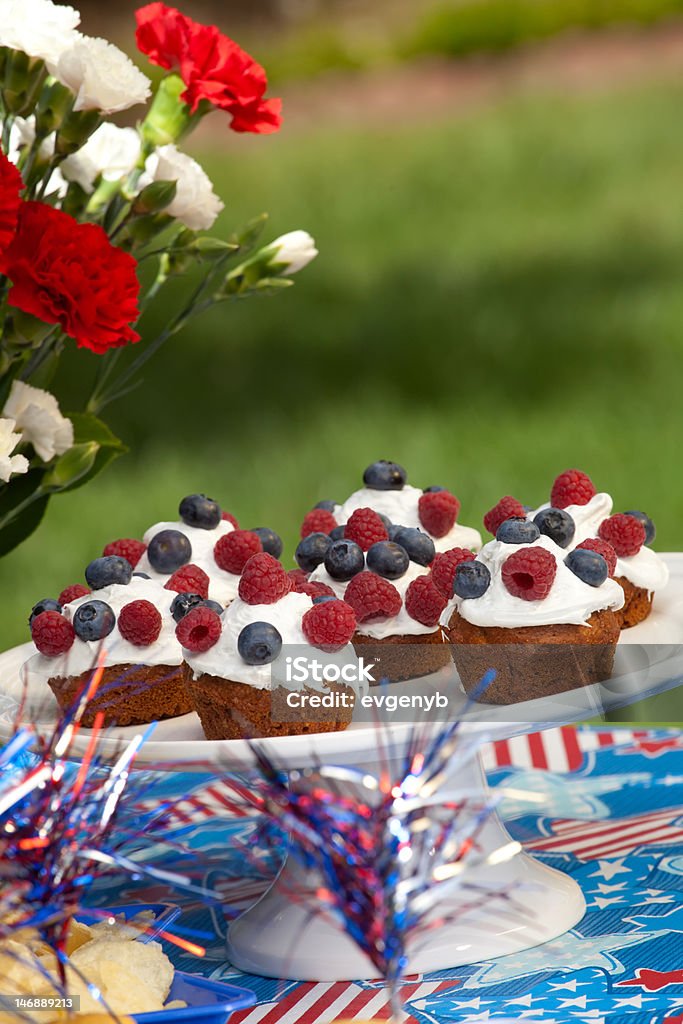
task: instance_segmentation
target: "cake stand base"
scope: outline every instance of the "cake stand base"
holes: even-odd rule
[[[467,886],[438,906],[438,917],[449,921],[426,930],[409,950],[408,975],[445,969],[512,954],[556,938],[580,922],[586,908],[581,889],[571,878],[520,852],[504,863],[473,868],[466,875]],[[228,957],[231,963],[244,972],[278,978],[311,981],[368,980],[380,977],[375,968],[342,929],[337,921],[323,910],[315,894],[322,881],[314,872],[304,872],[292,856],[288,858],[269,892],[230,926],[228,938]],[[479,836],[479,852],[492,853],[511,841],[498,816],[493,812]],[[474,792],[478,786],[483,800],[486,784],[482,770],[477,759],[465,773],[459,772],[458,785]]]

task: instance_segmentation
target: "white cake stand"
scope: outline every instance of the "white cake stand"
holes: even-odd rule
[[[452,917],[453,923],[429,930],[421,945],[409,950],[408,974],[451,968],[520,951],[551,940],[577,924],[586,909],[581,890],[570,877],[543,864],[521,851],[501,864],[469,870],[466,882],[479,887],[478,897],[464,891],[439,908],[439,917]],[[647,621],[621,635],[613,676],[609,682],[506,708],[478,705],[468,711],[464,729],[482,742],[586,719],[683,684],[683,553],[665,555],[672,577]],[[235,966],[250,973],[282,978],[318,981],[376,978],[377,974],[367,958],[315,901],[320,878],[303,872],[292,858],[288,858],[270,890],[229,928],[228,957]],[[253,756],[246,742],[205,740],[196,714],[160,723],[141,751],[137,762],[180,771],[247,770]],[[325,763],[375,769],[378,765],[378,728],[354,723],[346,732],[264,740],[271,757],[283,770],[303,769]],[[19,670],[33,646],[25,645],[0,655],[0,739],[10,736],[18,700],[22,693]],[[474,800],[486,800],[486,782],[479,760],[475,757],[466,768],[445,782],[444,792],[466,792]],[[49,728],[56,718],[56,704],[45,686],[28,681],[26,717]],[[510,843],[510,838],[497,815],[491,814],[479,838],[479,851],[488,855]],[[397,769],[413,729],[408,723],[390,726],[390,759]],[[138,734],[137,728],[118,729],[98,745],[101,753],[114,755],[122,739]],[[89,731],[83,729],[77,740],[79,752],[87,746]],[[387,767],[386,751],[381,763]]]

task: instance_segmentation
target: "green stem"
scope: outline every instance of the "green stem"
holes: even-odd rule
[[[20,380],[27,381],[40,368],[56,347],[59,339],[59,326],[55,326],[45,338],[38,349],[36,349],[19,375]]]
[[[0,519],[0,531],[5,528],[18,518],[17,517],[36,501],[45,497],[46,493],[40,488],[35,492],[29,496],[13,508],[4,517]]]
[[[13,114],[7,113],[3,121],[1,141],[2,143],[2,148],[5,153],[9,153],[10,137],[11,129],[15,118]]]

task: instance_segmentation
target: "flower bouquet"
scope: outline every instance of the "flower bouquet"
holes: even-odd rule
[[[177,146],[214,108],[228,113],[232,131],[265,134],[279,130],[281,101],[265,98],[267,80],[263,67],[216,27],[200,24],[160,2],[137,10],[137,46],[164,73],[153,95],[150,82],[124,52],[105,40],[82,35],[78,11],[46,0],[0,0],[0,556],[13,548],[37,528],[51,496],[85,484],[126,448],[99,417],[102,410],[138,385],[143,363],[194,317],[219,303],[288,286],[293,275],[317,254],[312,239],[305,231],[293,231],[266,245],[259,244],[265,216],[224,238],[206,236],[223,206],[204,170]],[[80,411],[64,415],[50,388],[63,349],[74,344],[98,354],[98,368]],[[157,336],[145,337],[143,314],[159,293],[186,277],[192,287],[180,309],[172,313]],[[135,127],[120,127],[107,118],[149,101],[146,112]],[[121,351],[133,344],[137,357],[120,362]]]

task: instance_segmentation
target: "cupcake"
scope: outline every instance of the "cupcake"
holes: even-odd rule
[[[156,523],[145,532],[143,542],[119,541],[105,549],[105,553],[127,555],[135,553],[129,546],[139,545],[140,549],[134,568],[160,581],[166,581],[172,590],[196,592],[225,606],[236,596],[240,573],[247,561],[253,554],[266,551],[276,557],[281,555],[282,543],[278,535],[267,527],[241,531],[233,516],[221,510],[217,503],[203,495],[195,494],[182,499],[179,508],[180,521]]]
[[[85,726],[91,727],[98,712],[102,712],[104,725],[136,725],[190,713],[192,705],[184,680],[185,672],[182,650],[175,634],[174,603],[184,596],[171,594],[158,582],[132,575],[129,563],[119,556],[107,556],[92,562],[85,572],[92,591],[77,584],[63,592],[59,601],[45,600],[35,605],[30,618],[31,635],[38,652],[26,662],[22,671],[27,677],[46,681],[62,710],[68,709],[92,679],[94,670],[102,657],[104,669],[97,691],[90,699],[82,720]]]
[[[350,641],[355,629],[355,617],[350,607],[330,594],[315,596],[292,589],[292,580],[276,559],[267,553],[258,553],[249,560],[240,579],[238,596],[221,615],[205,606],[191,609],[179,623],[176,631],[189,669],[188,688],[208,740],[294,735],[344,730],[351,722],[355,693],[353,687],[341,681],[343,667],[356,664]],[[308,666],[316,662],[326,674],[319,678],[317,672],[307,672],[305,682],[289,671],[294,659],[301,657]],[[291,692],[296,691],[295,704],[291,704]]]
[[[408,484],[406,471],[398,464],[382,460],[374,463],[365,470],[363,477],[364,486],[355,492],[341,505],[330,500],[322,501],[305,517],[301,532],[302,538],[314,532],[330,533],[335,540],[346,536],[345,527],[352,515],[360,509],[370,508],[381,516],[387,532],[391,536],[393,524],[399,524],[408,528],[419,529],[430,537],[437,551],[442,552],[458,546],[478,550],[481,545],[481,537],[478,530],[457,523],[460,507],[460,501],[445,488],[433,486],[422,490]],[[386,536],[380,539],[396,539]]]
[[[316,533],[304,537],[297,548],[295,557],[302,571],[310,572],[310,583],[323,586],[352,606],[356,616],[357,626],[353,641],[357,654],[375,663],[375,682],[385,679],[394,682],[424,676],[448,665],[450,657],[439,619],[448,599],[434,583],[429,568],[436,556],[434,541],[428,534],[416,528],[394,525],[391,541],[381,516],[375,510],[360,507],[350,514],[343,539],[334,540],[326,534]]]
[[[579,470],[569,470],[557,476],[552,488],[550,502],[529,513],[529,519],[550,523],[553,509],[563,510],[575,525],[573,534],[565,546],[570,549],[583,546],[597,539],[612,546],[616,563],[613,574],[624,590],[625,602],[619,614],[621,628],[631,627],[646,619],[650,613],[655,593],[667,585],[669,574],[667,565],[650,546],[656,535],[654,523],[645,513],[638,511],[612,514],[613,504],[611,496],[603,492],[597,492],[590,478]]]
[[[452,656],[466,691],[486,703],[509,704],[555,694],[610,678],[620,626],[618,613],[624,604],[624,591],[610,575],[606,558],[597,550],[578,548],[568,551],[538,529],[535,523],[520,517],[502,521],[493,540],[485,545],[476,557],[457,564],[453,577],[454,596],[441,618],[450,639]],[[496,670],[495,678],[482,695],[477,692],[483,676],[490,669]]]

